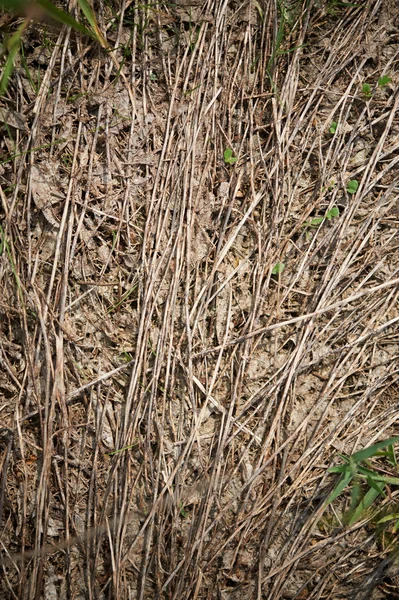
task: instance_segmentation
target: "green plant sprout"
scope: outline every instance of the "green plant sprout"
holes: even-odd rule
[[[335,134],[337,130],[338,124],[337,122],[333,121],[330,126],[329,131],[331,134]]]
[[[324,510],[351,484],[351,501],[349,510],[345,516],[345,521],[350,526],[363,517],[368,516],[368,510],[379,496],[384,498],[389,485],[399,486],[399,478],[380,474],[381,467],[375,463],[371,464],[369,459],[383,457],[387,459],[392,466],[397,467],[397,461],[393,445],[399,441],[399,436],[395,436],[365,448],[348,457],[344,455],[340,455],[343,461],[340,465],[330,468],[327,472],[340,474],[339,480],[331,494],[327,498],[324,504]],[[399,516],[395,512],[385,516],[376,523],[383,523],[395,520]],[[399,520],[397,526],[399,529]]]
[[[338,207],[332,207],[331,209],[326,212],[324,216],[316,217],[306,222],[302,225],[302,227],[311,228],[315,228],[319,226],[325,219],[330,221],[333,218],[339,216],[340,212]]]
[[[385,87],[387,85],[392,82],[392,78],[388,75],[385,75],[378,78],[377,83],[378,87],[381,88]],[[371,85],[367,83],[363,83],[362,88],[362,92],[364,96],[367,100],[371,98],[373,93]]]
[[[274,275],[283,273],[283,272],[285,268],[285,264],[281,262],[278,262],[273,266],[272,270],[272,274]]]
[[[346,191],[350,194],[355,194],[358,189],[359,185],[358,181],[356,180],[350,180],[347,185]]]
[[[224,152],[224,159],[225,163],[231,165],[235,163],[238,159],[238,158],[233,156],[233,152],[230,148],[226,148],[226,149]]]
[[[378,80],[378,86],[382,88],[392,82],[392,78],[387,75],[383,75],[385,76],[381,76]]]
[[[365,82],[362,86],[362,92],[365,97],[369,99],[372,95],[371,88],[370,84],[366,83]]]

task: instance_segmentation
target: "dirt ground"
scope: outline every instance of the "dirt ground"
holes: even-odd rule
[[[350,497],[346,492],[325,509],[324,502],[337,480],[327,469],[358,449],[399,433],[399,91],[399,7],[396,0],[241,0],[186,0],[147,3],[124,1],[95,4],[99,27],[113,51],[103,51],[96,42],[49,23],[32,23],[23,36],[23,48],[0,106],[0,460],[1,579],[0,598],[24,600],[126,600],[365,599],[399,598],[399,568],[370,520],[346,526],[342,517]],[[2,33],[19,24],[1,21]],[[388,500],[395,502],[395,486]]]

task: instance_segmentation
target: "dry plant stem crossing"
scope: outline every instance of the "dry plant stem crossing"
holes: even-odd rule
[[[0,435],[1,596],[37,600],[43,597],[194,600],[264,598],[359,598],[359,589],[387,593],[389,582],[380,578],[386,548],[372,530],[361,524],[345,529],[340,521],[345,499],[322,511],[333,482],[327,472],[339,453],[349,453],[397,432],[399,376],[399,273],[397,168],[399,157],[397,12],[387,0],[361,2],[208,2],[99,4],[97,19],[103,48],[65,29],[55,33],[46,24],[25,30],[23,64],[17,64],[2,106],[18,115],[24,129],[2,128],[0,139],[0,381]],[[361,85],[369,82],[374,93],[365,99]],[[383,74],[393,81],[382,87],[376,83]],[[348,182],[358,182],[356,194],[348,193]],[[225,161],[227,149],[237,161]]]

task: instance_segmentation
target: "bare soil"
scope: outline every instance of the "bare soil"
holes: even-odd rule
[[[396,0],[222,1],[176,0],[172,2],[95,4],[98,23],[113,52],[64,28],[35,23],[28,28],[0,111],[0,443],[1,597],[25,600],[141,599],[201,600],[399,598],[395,563],[373,525],[365,520],[348,528],[342,520],[349,493],[324,510],[323,503],[337,480],[327,470],[344,455],[399,433],[399,201],[399,9]],[[349,180],[358,182],[356,193],[348,193]],[[233,161],[224,161],[224,150],[231,149]],[[370,97],[361,90],[364,82],[371,85]],[[382,87],[377,80],[386,74],[390,80]]]

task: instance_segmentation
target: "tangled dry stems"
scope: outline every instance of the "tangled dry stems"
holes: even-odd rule
[[[376,538],[361,525],[348,529],[322,526],[321,504],[330,489],[326,471],[339,450],[348,452],[395,432],[398,404],[398,250],[397,165],[399,158],[398,94],[393,85],[377,91],[369,102],[361,96],[361,82],[388,72],[395,82],[399,35],[388,29],[389,3],[373,0],[331,14],[329,2],[292,3],[281,44],[276,39],[283,14],[273,1],[260,3],[208,2],[138,6],[124,2],[114,16],[102,5],[98,22],[115,49],[112,57],[63,28],[50,46],[34,48],[40,28],[25,40],[29,70],[42,73],[37,94],[22,67],[17,69],[1,109],[23,120],[3,146],[1,181],[3,248],[0,266],[0,330],[3,455],[1,488],[3,593],[16,598],[64,597],[115,598],[310,598],[357,597],[381,588],[383,557]],[[341,215],[307,233],[304,222],[336,205]],[[369,42],[378,35],[390,44],[375,65]],[[222,161],[225,148],[232,148],[239,160],[231,167]],[[351,178],[360,181],[356,195],[348,196],[345,185]],[[280,260],[287,265],[283,274],[272,276],[272,267]],[[339,123],[336,135],[328,134],[332,120]],[[118,60],[125,78],[117,77],[114,60]]]

